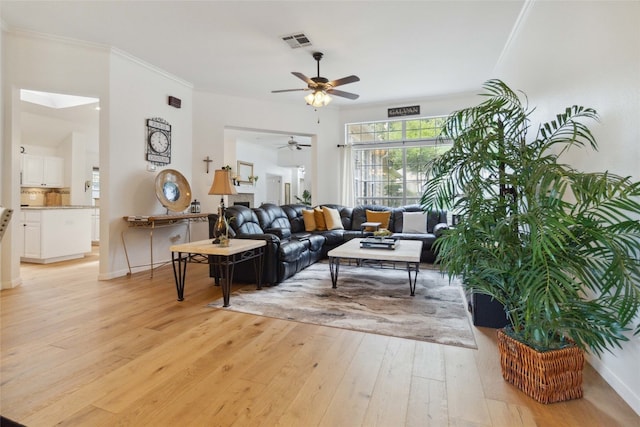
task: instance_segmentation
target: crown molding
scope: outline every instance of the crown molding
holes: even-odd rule
[[[124,51],[114,47],[110,48],[111,53],[127,60],[135,63],[149,70],[161,75],[166,78],[170,79],[190,89],[194,89],[194,85],[191,83],[160,68]]]
[[[103,44],[85,41],[69,37],[54,35],[51,34],[15,28],[8,26],[6,32],[11,35],[24,38],[36,39],[50,41],[64,44],[79,47],[107,52],[109,51],[109,46]]]
[[[2,21],[7,33],[19,37],[43,40],[89,49],[91,49],[119,56],[127,60],[135,63],[147,69],[174,81],[188,88],[193,89],[193,84],[170,73],[131,54],[112,46],[72,38],[27,30],[12,28]]]

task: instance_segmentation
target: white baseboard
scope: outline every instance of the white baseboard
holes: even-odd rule
[[[637,394],[638,390],[633,390],[613,372],[598,358],[587,354],[587,361],[620,396],[639,416],[640,414],[640,396]]]

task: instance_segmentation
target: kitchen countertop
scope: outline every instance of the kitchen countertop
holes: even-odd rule
[[[69,205],[67,206],[21,206],[22,211],[23,210],[44,210],[65,209],[97,209],[98,207],[87,205]]]

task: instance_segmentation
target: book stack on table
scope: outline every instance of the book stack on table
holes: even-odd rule
[[[396,240],[398,239],[387,237],[368,237],[361,240],[360,246],[361,248],[378,249],[387,249],[391,250],[395,249],[396,245]]]

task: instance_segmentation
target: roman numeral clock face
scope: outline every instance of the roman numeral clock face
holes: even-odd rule
[[[147,120],[147,133],[146,156],[147,161],[159,165],[169,164],[171,161],[171,125],[163,119],[157,118]]]
[[[161,154],[166,152],[169,147],[169,143],[168,136],[162,131],[156,131],[150,134],[149,140],[150,148],[157,153]]]

